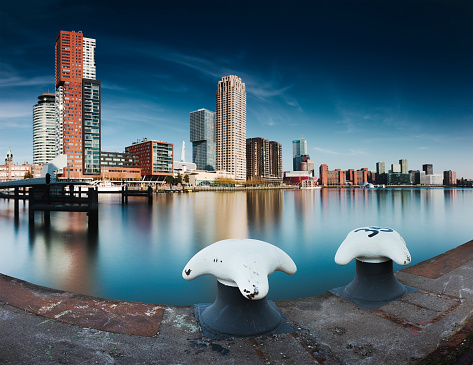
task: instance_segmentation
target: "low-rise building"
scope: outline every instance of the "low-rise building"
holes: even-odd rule
[[[106,152],[102,151],[100,159],[101,159],[101,179],[120,180],[141,180],[141,169],[137,165],[137,156],[127,152],[123,153],[119,152]]]
[[[310,179],[311,175],[308,171],[285,171],[283,181],[288,184],[295,185],[301,185],[304,180],[306,180]]]
[[[419,177],[420,185],[442,185],[443,183],[443,175],[441,174],[428,174],[427,175],[425,171],[420,171],[419,173]]]
[[[141,175],[147,180],[153,181],[154,180],[164,180],[166,176],[173,176],[173,161],[174,145],[171,143],[152,140],[145,138],[141,141],[133,142],[132,146],[125,147],[126,152],[131,153],[137,156],[137,165],[141,170]]]
[[[0,165],[0,181],[5,181],[20,180],[25,178],[25,175],[31,177],[41,177],[41,169],[42,165],[36,164],[30,164],[26,163],[18,165],[13,163],[13,155],[11,149],[9,149],[5,158],[5,164]]]
[[[325,163],[319,166],[320,180],[321,185],[330,186],[339,186],[346,185],[346,171],[343,171],[339,169],[336,169],[332,171],[328,171],[328,167]]]
[[[223,178],[234,179],[234,174],[224,171],[213,171],[195,170],[189,174],[189,184],[196,186],[214,186],[216,183],[216,179]]]
[[[387,185],[411,185],[412,183],[412,175],[409,173],[392,172],[385,174],[385,180]]]

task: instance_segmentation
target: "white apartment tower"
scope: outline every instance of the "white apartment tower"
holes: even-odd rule
[[[234,75],[223,76],[218,83],[216,98],[216,170],[223,170],[228,172],[234,176],[235,180],[246,180],[246,96],[245,85],[240,78]]]
[[[39,100],[37,104],[33,106],[33,164],[44,164],[50,162],[55,156],[55,93],[42,93],[38,98]]]

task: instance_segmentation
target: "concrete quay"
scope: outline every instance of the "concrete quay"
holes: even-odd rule
[[[138,303],[97,298],[42,287],[0,274],[0,364],[322,364],[453,364],[464,365],[473,363],[473,240],[448,252],[395,273],[398,280],[419,290],[374,310],[367,311],[328,292],[320,296],[276,302],[277,306],[297,330],[293,333],[273,335],[265,338],[236,338],[232,340],[211,340],[203,338],[192,307]]]

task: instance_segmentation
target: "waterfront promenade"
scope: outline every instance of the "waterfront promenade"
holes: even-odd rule
[[[117,301],[85,296],[41,287],[0,274],[0,364],[256,364],[429,364],[439,358],[455,364],[472,364],[473,357],[473,240],[443,254],[397,272],[396,276],[402,282],[419,290],[375,310],[367,311],[327,292],[321,296],[276,302],[279,308],[297,330],[289,334],[279,334],[265,338],[222,340],[210,340],[203,338],[191,307],[185,307]]]

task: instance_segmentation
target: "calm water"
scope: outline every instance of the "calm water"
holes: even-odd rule
[[[153,205],[148,205],[145,198],[130,198],[128,205],[122,206],[118,195],[104,195],[100,197],[98,234],[89,232],[85,213],[51,212],[51,225],[45,225],[42,213],[36,213],[34,229],[28,226],[27,203],[20,202],[20,215],[18,221],[14,219],[13,203],[0,199],[0,272],[37,284],[69,291],[110,298],[147,302],[185,305],[213,301],[215,293],[215,278],[207,276],[188,282],[181,278],[181,271],[189,259],[202,248],[219,240],[230,238],[250,238],[264,240],[281,248],[292,257],[299,270],[293,277],[276,271],[270,278],[270,290],[268,298],[275,300],[318,295],[329,289],[344,285],[353,279],[355,266],[353,262],[343,268],[333,262],[336,251],[350,230],[361,226],[374,225],[394,228],[404,237],[413,259],[413,264],[419,262],[473,239],[473,190],[437,189],[397,189],[375,190],[324,189],[319,190],[284,190],[237,192],[205,192],[186,194],[160,194],[155,196]]]

